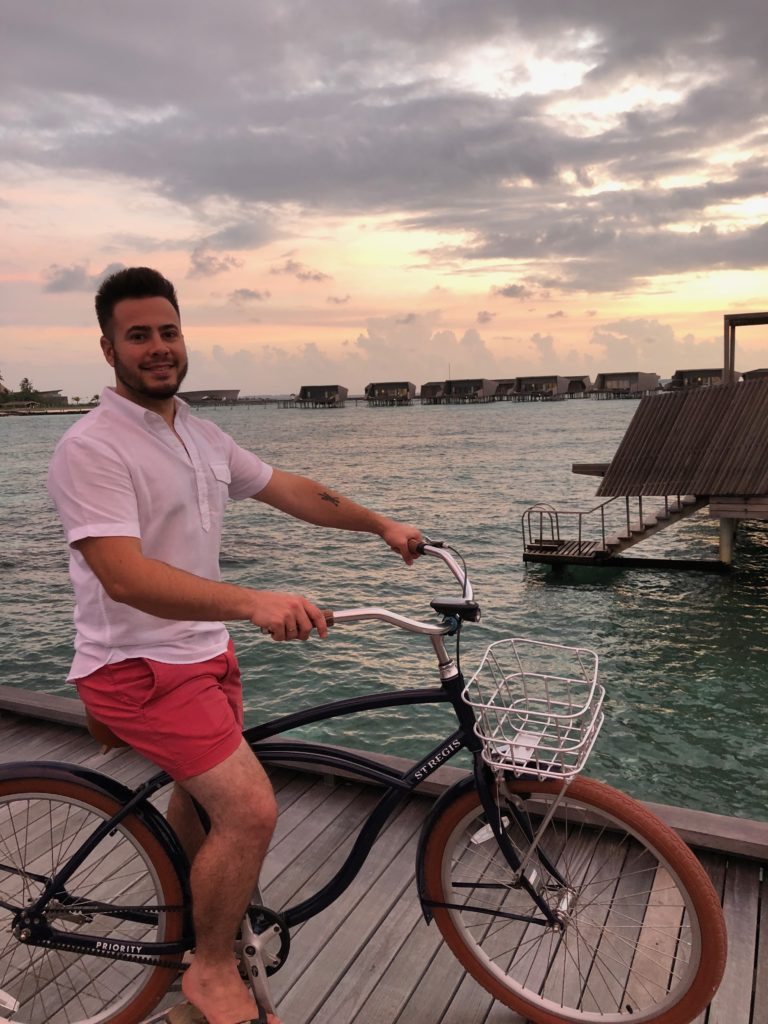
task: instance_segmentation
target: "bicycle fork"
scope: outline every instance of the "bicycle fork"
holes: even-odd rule
[[[519,795],[509,790],[504,775],[500,772],[496,782],[496,791],[503,800],[506,811],[515,822],[526,841],[526,849],[518,851],[512,844],[507,835],[508,819],[502,810],[502,805],[493,798],[489,789],[482,785],[478,785],[478,792],[485,807],[489,824],[472,837],[472,842],[477,844],[494,838],[513,873],[512,886],[525,890],[551,927],[562,927],[563,918],[570,906],[571,895],[567,883],[540,845],[547,828],[566,793],[570,780],[565,780],[561,792],[534,831],[521,804]],[[562,897],[557,907],[553,909],[543,893],[553,882],[562,889]],[[545,884],[538,876],[542,868],[551,881]],[[535,856],[539,866],[530,866]],[[476,778],[480,775],[476,768]]]

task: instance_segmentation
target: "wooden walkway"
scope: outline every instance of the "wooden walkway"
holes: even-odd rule
[[[331,908],[295,931],[288,963],[271,981],[280,1014],[287,1024],[525,1024],[522,1017],[495,1002],[462,970],[442,942],[438,929],[423,922],[414,884],[415,854],[420,828],[431,797],[413,798],[388,825],[356,882]],[[266,903],[278,909],[330,874],[332,856],[350,842],[355,830],[378,797],[373,787],[279,768],[273,774],[280,810],[278,827],[263,876]],[[729,958],[725,979],[710,1008],[695,1024],[766,1024],[768,1020],[768,899],[764,865],[768,858],[768,826],[753,822],[746,830],[735,827],[736,839],[726,837],[720,845],[739,844],[751,857],[707,851],[700,856],[722,896],[729,934]],[[105,772],[132,786],[154,771],[148,763],[126,749],[102,755],[81,728],[0,712],[0,762],[37,759],[71,761]],[[678,811],[689,836],[699,835],[712,846],[712,816],[697,816],[697,812]]]

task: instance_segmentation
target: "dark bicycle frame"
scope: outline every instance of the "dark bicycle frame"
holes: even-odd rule
[[[495,796],[496,780],[482,758],[482,743],[474,732],[475,714],[462,697],[465,682],[459,667],[450,659],[440,664],[441,686],[369,694],[327,703],[248,728],[242,735],[263,763],[305,764],[343,770],[355,777],[384,786],[384,793],[359,831],[349,854],[329,882],[307,899],[274,915],[288,930],[321,912],[335,901],[353,881],[391,815],[426,779],[463,749],[472,754],[474,770],[444,793],[434,806],[423,829],[416,861],[420,869],[424,845],[431,825],[447,804],[469,789],[477,791],[500,849],[515,873],[522,864],[504,829]],[[190,909],[188,861],[175,834],[159,813],[146,803],[150,797],[173,781],[167,773],[160,772],[132,791],[96,772],[60,762],[25,762],[3,766],[3,777],[65,778],[98,788],[123,803],[118,812],[96,828],[53,878],[29,875],[46,886],[38,900],[22,909],[0,901],[0,906],[17,913],[13,925],[26,935],[26,944],[44,948],[60,948],[118,960],[148,962],[183,953],[195,945]],[[58,931],[44,920],[45,907],[53,898],[76,911],[79,903],[93,912],[151,925],[157,918],[161,908],[123,908],[80,898],[66,891],[66,884],[101,841],[132,813],[147,815],[149,806],[149,826],[166,848],[178,871],[184,897],[184,907],[166,908],[183,912],[183,938],[174,942],[121,941],[100,936]],[[300,727],[355,714],[390,708],[433,704],[451,704],[459,727],[403,772],[364,755],[338,747],[287,739],[262,743]],[[558,919],[522,872],[516,884],[527,892],[542,916],[494,912],[500,915],[547,927],[558,927]],[[444,614],[439,636],[459,635],[464,614]],[[423,912],[429,922],[434,908],[453,905],[435,903],[426,898],[420,870],[417,881]],[[513,816],[530,843],[534,837],[524,816],[511,801],[504,810]],[[540,848],[536,854],[556,882],[566,884]],[[0,870],[17,871],[0,864]]]

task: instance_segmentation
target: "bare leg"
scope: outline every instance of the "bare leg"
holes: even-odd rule
[[[171,796],[166,814],[166,818],[181,842],[191,865],[206,837],[205,831],[200,820],[197,810],[190,796],[179,784],[175,784]]]
[[[204,807],[211,820],[211,829],[199,849],[192,865],[191,882],[196,940],[195,956],[182,981],[182,989],[187,999],[203,1013],[211,1024],[236,1024],[259,1016],[252,996],[241,981],[233,954],[234,939],[256,884],[276,822],[277,808],[271,785],[259,762],[244,741],[226,761],[207,772],[183,782],[182,787]],[[276,1017],[269,1015],[270,1024],[280,1024]],[[184,807],[180,800],[173,813]]]

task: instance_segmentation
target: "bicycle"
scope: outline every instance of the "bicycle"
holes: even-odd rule
[[[462,625],[481,617],[466,570],[441,542],[427,542],[419,550],[442,560],[461,586],[461,596],[431,601],[440,622],[421,622],[377,606],[328,613],[334,625],[377,619],[429,638],[438,662],[440,686],[364,695],[300,711],[245,730],[244,735],[264,763],[302,763],[337,768],[383,787],[383,794],[360,830],[351,851],[328,883],[300,904],[276,911],[261,905],[258,894],[243,921],[235,952],[259,1002],[272,1010],[268,979],[288,958],[291,929],[326,909],[351,883],[392,813],[417,786],[463,749],[471,753],[473,769],[439,798],[425,821],[417,855],[418,893],[426,921],[434,921],[461,965],[498,1000],[539,1024],[652,1024],[687,1024],[709,1003],[723,974],[726,954],[725,927],[717,895],[696,857],[675,833],[634,800],[596,780],[580,776],[604,719],[596,655],[584,649],[517,639],[493,643],[468,683],[460,672],[459,639]],[[178,840],[149,799],[171,780],[160,772],[134,790],[87,768],[55,762],[6,764],[0,771],[0,1020],[23,1024],[137,1024],[151,1014],[183,966],[183,955],[195,947],[189,903],[188,865]],[[299,726],[370,710],[442,703],[454,711],[457,728],[403,772],[345,749],[274,738]],[[455,638],[456,656],[447,653],[446,638]]]

